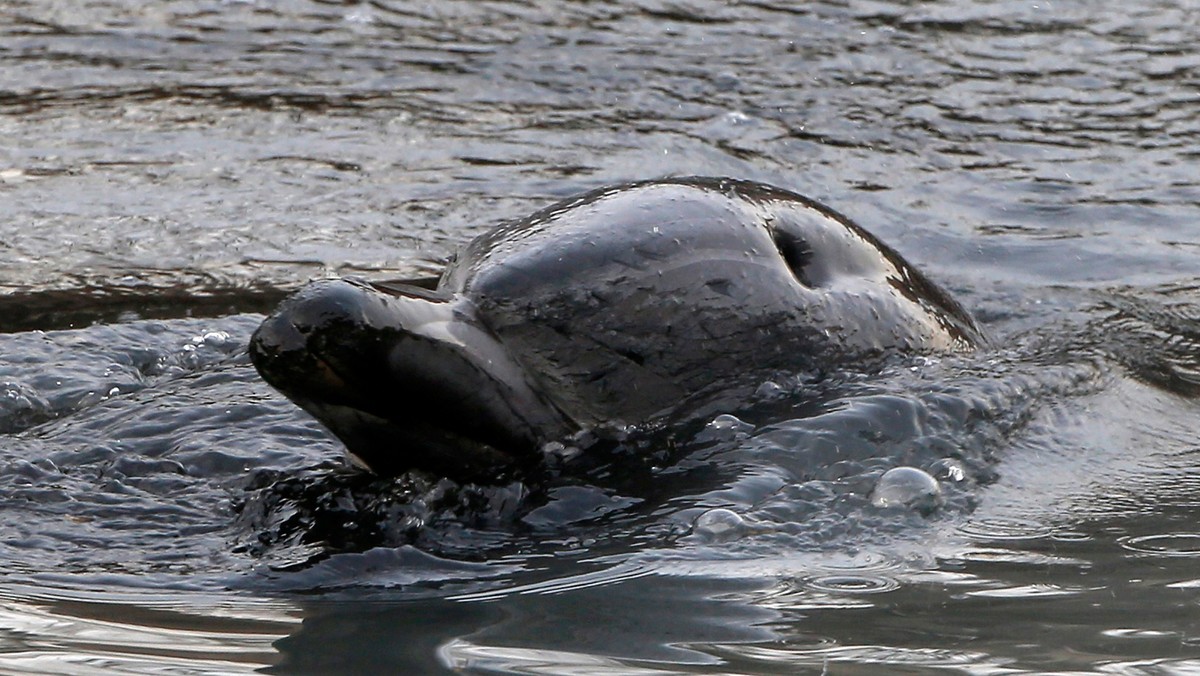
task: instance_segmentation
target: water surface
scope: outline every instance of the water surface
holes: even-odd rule
[[[975,2],[440,2],[8,0],[0,11],[0,327],[0,665],[9,673],[233,672],[706,673],[1095,671],[1169,673],[1199,670],[1200,437],[1195,428],[1200,387],[1200,183],[1196,169],[1200,119],[1200,23],[1189,3]],[[995,345],[973,356],[899,361],[879,374],[841,374],[828,389],[784,380],[759,390],[774,419],[718,417],[679,444],[557,486],[465,487],[418,476],[386,482],[346,469],[337,441],[258,379],[244,353],[248,335],[275,302],[312,277],[351,274],[380,279],[434,275],[458,246],[498,222],[605,183],[690,173],[762,180],[807,194],[854,218],[954,292],[983,322]],[[877,506],[871,497],[882,474],[897,466],[919,467],[940,479],[941,503],[927,510]]]

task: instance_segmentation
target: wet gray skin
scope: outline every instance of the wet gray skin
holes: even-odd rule
[[[872,368],[889,355],[966,350],[982,342],[978,327],[960,305],[886,246],[842,215],[797,194],[765,185],[727,179],[690,178],[629,184],[594,191],[500,226],[469,243],[431,291],[414,286],[334,280],[316,282],[283,303],[251,338],[251,356],[262,377],[336,433],[359,463],[386,475],[419,468],[456,478],[479,479],[536,461],[542,444],[601,423],[657,424],[733,409],[768,377],[850,367]]]

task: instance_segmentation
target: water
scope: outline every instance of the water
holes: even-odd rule
[[[1199,483],[1200,245],[1196,143],[1200,133],[1199,21],[1189,3],[907,2],[449,2],[187,1],[160,3],[8,0],[0,9],[0,274],[0,668],[7,673],[238,672],[704,673],[1093,671],[1170,673],[1200,670]],[[765,383],[758,396],[775,417],[720,415],[670,453],[652,445],[560,485],[471,488],[420,478],[386,482],[345,470],[336,441],[256,378],[243,345],[264,311],[308,278],[339,274],[401,279],[433,274],[457,246],[496,222],[607,182],[681,174],[730,175],[794,188],[849,214],[949,288],[985,323],[995,346],[967,358],[900,361],[880,375],[844,374],[827,390],[796,382]],[[933,506],[873,504],[877,480],[893,467],[914,467],[939,480]]]

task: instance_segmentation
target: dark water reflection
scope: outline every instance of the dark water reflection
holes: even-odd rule
[[[338,2],[311,0],[185,0],[163,3],[10,0],[0,4],[0,289],[0,662],[10,673],[240,672],[744,673],[875,670],[1178,672],[1200,669],[1197,394],[1200,383],[1200,182],[1195,171],[1200,130],[1200,23],[1189,3],[953,2]],[[795,188],[852,216],[945,284],[985,322],[997,346],[974,358],[909,362],[827,393],[782,382],[764,391],[802,396],[789,415],[772,420],[714,419],[668,467],[637,465],[569,486],[471,489],[423,481],[380,482],[340,469],[338,444],[255,377],[243,350],[264,310],[312,276],[418,277],[434,273],[457,246],[492,224],[603,183],[679,174],[731,175]],[[872,506],[871,491],[882,472],[904,464],[938,473],[946,501],[931,515]],[[714,507],[735,513],[726,530],[692,527]]]

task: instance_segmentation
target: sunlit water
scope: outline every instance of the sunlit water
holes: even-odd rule
[[[1200,121],[1200,20],[1188,3],[906,2],[445,2],[191,1],[166,3],[13,0],[0,4],[0,642],[4,673],[463,672],[494,673],[781,673],[868,670],[1195,672],[1200,669],[1200,402],[1200,180],[1196,171]],[[308,278],[339,273],[389,278],[433,275],[458,245],[497,222],[604,183],[689,173],[763,180],[808,194],[853,217],[953,291],[985,324],[994,344],[974,356],[897,361],[880,374],[841,373],[826,383],[766,382],[749,409],[684,432],[674,451],[632,440],[588,473],[543,486],[466,487],[419,476],[385,482],[346,468],[337,442],[255,376],[244,345],[265,310]]]

